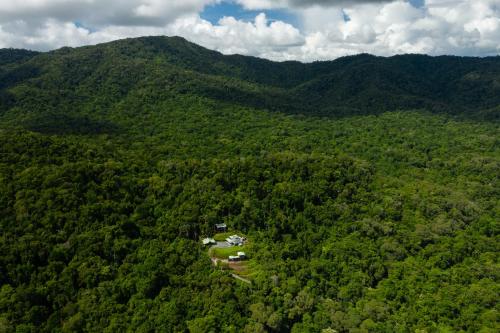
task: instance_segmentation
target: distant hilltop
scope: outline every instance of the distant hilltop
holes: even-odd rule
[[[189,42],[180,37],[143,37],[116,41],[98,45],[75,48],[65,48],[45,53],[8,49],[0,50],[0,108],[4,109],[19,102],[23,97],[11,93],[12,88],[21,85],[30,89],[36,82],[50,89],[69,91],[64,102],[75,100],[84,104],[88,97],[97,93],[106,94],[109,99],[117,98],[153,82],[158,85],[150,89],[177,91],[251,107],[290,113],[325,116],[340,116],[364,114],[376,114],[392,110],[425,109],[435,113],[444,113],[493,119],[498,117],[500,101],[500,57],[475,58],[471,57],[411,55],[400,55],[386,58],[363,54],[340,58],[333,61],[316,62],[307,64],[293,61],[277,62],[240,55],[224,55]],[[110,88],[118,84],[120,89]]]

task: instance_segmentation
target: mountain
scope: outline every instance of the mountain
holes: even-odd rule
[[[27,103],[23,96],[14,94],[21,85],[25,94],[35,96],[48,90],[68,94],[61,100],[64,104],[74,101],[83,106],[100,92],[109,98],[110,90],[117,100],[148,85],[156,85],[151,93],[167,89],[247,106],[307,115],[338,116],[357,114],[373,114],[389,111],[424,108],[432,111],[476,117],[500,104],[500,57],[480,58],[448,57],[433,57],[417,55],[406,55],[387,58],[362,55],[341,58],[334,61],[305,64],[294,62],[277,63],[252,57],[228,56],[198,46],[178,37],[149,37],[123,40],[111,43],[74,49],[67,48],[43,54],[23,51],[4,50],[0,59],[11,59],[0,62],[2,109],[6,109],[10,105]],[[496,117],[496,113],[489,112],[489,117]]]
[[[276,62],[238,55],[226,56],[175,37],[146,37],[77,48],[66,48],[44,53],[9,49],[0,51],[0,324],[0,332],[455,332],[498,332],[500,184],[500,58],[435,57],[408,54],[386,58],[364,54],[316,63]],[[243,248],[205,248],[200,240],[208,236],[222,240],[235,233],[248,239]],[[225,263],[225,259],[244,250],[246,261]],[[228,234],[215,234],[215,224],[226,223]]]

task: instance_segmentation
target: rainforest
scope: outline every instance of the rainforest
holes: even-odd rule
[[[409,55],[380,57],[364,54],[315,63],[276,62],[243,56],[226,56],[175,37],[144,37],[79,48],[64,48],[44,53],[13,49],[0,49],[0,332],[484,332],[499,332],[500,112],[500,58]],[[214,267],[208,250],[200,240],[217,236],[215,225],[224,223],[231,233],[246,235],[244,281],[235,279],[229,266]]]

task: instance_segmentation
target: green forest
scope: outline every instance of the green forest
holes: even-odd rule
[[[498,332],[500,328],[499,240],[500,204],[500,57],[476,58],[409,55],[386,58],[361,55],[314,63],[276,62],[241,56],[225,56],[178,38],[147,37],[78,48],[66,48],[45,53],[8,49],[0,49],[0,332],[319,332],[323,333],[344,332]],[[218,222],[245,234],[251,241],[247,247],[250,285],[234,279],[228,271],[214,268],[200,238],[213,236]]]

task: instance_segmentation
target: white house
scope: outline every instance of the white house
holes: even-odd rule
[[[216,244],[216,241],[212,238],[206,238],[202,240],[203,245],[206,245],[204,246],[209,245]]]
[[[227,238],[226,237],[226,241],[231,245],[235,246],[239,246],[243,245],[244,241],[245,240],[241,237],[237,235],[233,235]]]
[[[236,256],[230,256],[228,257],[228,261],[232,262],[236,261],[240,261],[246,259],[246,254],[243,252],[238,252]]]

